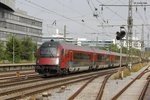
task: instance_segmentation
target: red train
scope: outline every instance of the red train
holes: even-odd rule
[[[53,41],[50,41],[43,43],[39,49],[38,50],[36,55],[37,57],[37,62],[36,60],[37,67],[36,65],[35,71],[42,75],[46,76],[52,74],[67,74],[71,72],[75,72],[85,70],[89,70],[100,69],[110,67],[119,66],[120,56],[120,54],[118,53],[106,51],[88,47],[84,47],[66,43]],[[126,60],[128,56],[124,54],[122,54],[122,60],[124,63],[121,64],[123,65],[127,64]],[[134,56],[132,59],[135,62],[139,61],[137,60],[138,58]]]

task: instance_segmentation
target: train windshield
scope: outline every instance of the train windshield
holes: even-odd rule
[[[57,48],[55,47],[42,47],[40,50],[40,55],[43,57],[57,57]]]

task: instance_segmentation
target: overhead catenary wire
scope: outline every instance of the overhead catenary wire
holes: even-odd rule
[[[113,13],[122,19],[126,21],[126,19],[121,16],[121,15],[114,11],[110,8],[107,6],[105,7],[108,9]],[[101,5],[104,6],[103,3],[98,0],[96,0],[99,4],[100,2],[100,7]]]
[[[125,19],[118,14],[116,14],[118,13],[113,11],[113,10],[108,7],[111,6],[109,7],[114,6],[116,7],[117,5],[118,7],[125,6],[130,6],[128,5],[123,4],[119,5],[114,4],[112,5],[106,5],[105,3],[105,5],[101,2],[97,0],[96,1],[102,4],[100,6],[108,8],[108,9],[121,18],[121,19],[125,20],[127,19]],[[143,5],[132,5],[135,6],[145,6]],[[150,6],[150,5],[146,5],[146,6]],[[119,1],[120,1],[121,0],[119,0]]]
[[[38,4],[28,0],[24,0],[27,1],[29,3],[30,3],[36,6],[48,11],[49,12],[61,17],[69,20],[81,25],[82,27],[82,23],[68,17],[54,11],[46,8]],[[86,25],[83,25],[89,29],[93,30],[94,31],[99,31],[85,24]]]
[[[54,11],[48,9],[40,5],[35,3],[28,0],[24,0],[27,1],[29,3],[41,8],[50,12],[50,13],[54,13],[54,14],[64,18],[72,21],[76,23],[81,25],[82,27],[83,25],[83,24],[79,22],[75,21],[75,20],[65,16]],[[97,32],[99,30],[94,29],[91,27],[85,24],[84,23],[84,27],[88,27],[87,28]]]
[[[93,17],[95,17],[97,21],[98,20],[99,23],[101,24],[106,23],[107,21],[106,22],[102,15],[99,13],[99,11],[98,11],[99,9],[97,7],[95,7],[94,3],[91,1],[91,4],[90,3],[89,0],[86,0],[87,1],[87,3],[89,6],[93,14]],[[103,34],[103,35],[106,35],[106,36],[110,37],[111,35],[110,35],[106,32],[106,34]],[[101,17],[101,21],[100,21],[99,17]],[[105,30],[106,31],[104,28],[102,30]],[[93,5],[91,6],[91,4]],[[94,7],[92,8],[92,6]],[[95,13],[95,16],[94,16]],[[93,9],[95,9],[93,10]],[[107,23],[107,24],[109,24]],[[102,34],[102,33],[101,33]]]
[[[55,15],[62,17],[62,18],[67,17],[67,18],[64,19],[70,18],[70,19],[68,19],[68,21],[71,19],[71,20],[74,20],[73,22],[75,22],[75,23],[79,24],[79,22],[82,27],[85,27],[92,30],[94,30],[96,33],[98,30],[86,24],[86,23],[83,25],[83,22],[86,22],[86,20],[85,19],[80,19],[80,22],[78,20],[75,20],[72,17],[64,16],[63,14],[57,12],[56,13],[60,14],[60,15],[55,14]],[[82,17],[82,14],[79,13],[72,9],[69,10],[75,11],[76,13],[80,15],[79,18]],[[50,11],[46,10],[47,11],[47,13],[54,14],[53,12],[50,12]],[[121,20],[123,19],[124,20],[126,21],[127,19],[123,18],[123,16],[122,16]],[[93,5],[91,5],[93,7],[92,10],[93,8],[96,8],[94,4],[94,7],[93,7]],[[66,7],[67,8],[64,3],[64,7]],[[43,11],[46,9],[43,9],[42,7]],[[91,2],[90,0],[87,1]],[[41,4],[38,4],[39,5],[41,6]],[[118,15],[115,14],[117,17]],[[89,26],[90,28],[87,27],[87,26]],[[63,16],[60,16],[60,15],[63,15]],[[113,11],[115,12],[112,8]],[[29,0],[26,0],[29,1]],[[91,1],[94,2],[94,1]],[[38,7],[38,6],[35,6]],[[99,22],[97,21],[97,22]],[[31,1],[31,0],[30,1]],[[59,0],[58,0],[59,1]],[[100,1],[100,0],[99,0]],[[36,4],[37,4],[37,3]],[[92,3],[91,3],[92,4]],[[33,4],[32,4],[33,5]],[[54,11],[55,12],[55,11]],[[116,12],[117,13],[117,12]],[[101,15],[101,14],[100,14]],[[86,25],[87,25],[87,26]],[[92,29],[91,29],[92,28]]]
[[[49,11],[49,10],[44,7],[42,7],[28,0],[25,1],[27,1],[31,4],[33,4],[35,6],[40,7]],[[50,12],[54,13],[59,16],[64,17],[67,19],[72,20],[72,19],[69,18],[59,14],[57,12],[53,11]],[[84,26],[86,26],[85,23]],[[73,21],[74,21],[75,20],[73,20]],[[82,23],[82,25],[83,25],[83,24]]]
[[[43,26],[47,27],[47,31],[49,34],[49,32],[48,28],[53,29],[54,27],[52,25],[46,24],[43,23]],[[31,6],[31,5],[23,3],[24,2],[18,1],[19,3],[24,5]],[[55,28],[60,28],[58,29],[62,30],[64,29],[58,26]],[[70,32],[68,28],[67,32],[71,34],[73,34],[71,31]],[[43,10],[39,11],[41,12],[45,11]],[[33,6],[36,7],[37,9],[37,6]],[[58,18],[57,20],[59,20]],[[75,33],[77,33],[76,31]],[[44,18],[44,20],[45,20],[45,19]],[[52,34],[53,34],[53,33],[52,32]]]

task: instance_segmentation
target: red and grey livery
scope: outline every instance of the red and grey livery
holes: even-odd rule
[[[37,63],[37,65],[35,69],[39,74],[46,76],[52,74],[67,74],[73,72],[75,72],[85,70],[92,70],[106,68],[110,67],[119,66],[120,56],[120,54],[118,53],[107,51],[97,49],[89,47],[84,47],[66,43],[64,42],[49,41],[44,43],[43,43],[39,49],[38,50],[36,55],[37,57],[36,65]],[[125,62],[128,56],[124,54],[122,54],[122,59],[124,63],[121,64],[124,65],[128,63],[126,62]],[[132,60],[135,62],[137,62],[138,57],[136,57],[134,56]]]

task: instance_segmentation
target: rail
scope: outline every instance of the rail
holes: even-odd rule
[[[102,94],[103,96],[103,91],[106,83],[108,79],[111,75],[111,74],[117,72],[115,71],[111,71],[113,72],[108,72],[101,74],[96,75],[98,76],[90,77],[92,78],[88,81],[73,94],[73,95],[68,98],[68,100],[74,100],[82,91],[85,87],[95,79],[102,76],[106,75],[108,76],[105,77],[100,89],[100,90],[97,97],[96,96],[96,100],[101,100]],[[109,75],[107,75],[107,74],[108,74]]]
[[[134,79],[128,84],[118,93],[111,99],[113,100],[117,100],[123,93],[125,91],[138,79],[140,78],[138,77],[142,77],[145,73],[146,70],[147,72],[147,70],[150,66],[149,66],[141,73]]]
[[[145,95],[147,90],[150,83],[150,74],[147,78],[147,81],[138,99],[139,100],[144,100]]]
[[[108,75],[107,75],[104,80],[101,87],[99,92],[96,98],[96,100],[101,100],[102,98],[105,86],[109,78],[113,73]]]

